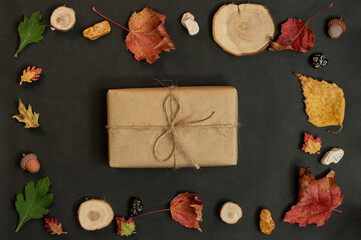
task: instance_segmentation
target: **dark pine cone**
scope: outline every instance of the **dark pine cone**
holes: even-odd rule
[[[318,69],[323,67],[327,65],[328,63],[328,61],[325,55],[321,53],[317,54],[315,54],[312,58],[312,64],[314,68]]]
[[[142,210],[143,209],[142,202],[139,198],[133,198],[131,202],[131,208],[130,213],[131,217],[137,216]]]

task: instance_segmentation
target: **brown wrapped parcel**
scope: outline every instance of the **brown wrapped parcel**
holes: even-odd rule
[[[226,166],[237,164],[238,146],[237,142],[238,122],[238,103],[237,90],[229,86],[207,86],[205,87],[179,87],[120,89],[109,90],[107,96],[109,163],[110,167],[127,168],[164,168]]]

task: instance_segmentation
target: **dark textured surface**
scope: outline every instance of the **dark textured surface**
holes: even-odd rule
[[[234,57],[222,51],[213,41],[211,33],[211,20],[215,11],[227,1],[192,0],[174,1],[166,0],[48,1],[0,0],[1,22],[0,132],[1,136],[0,183],[1,196],[0,223],[1,239],[118,239],[114,223],[107,228],[94,232],[85,232],[78,223],[76,213],[79,204],[87,197],[103,198],[111,204],[117,216],[129,215],[129,198],[136,195],[142,199],[145,211],[165,207],[176,194],[183,191],[198,192],[204,203],[202,233],[184,228],[170,218],[169,213],[159,213],[137,219],[137,234],[126,239],[230,239],[357,239],[361,234],[361,159],[360,57],[361,49],[361,2],[335,0],[333,8],[309,23],[316,36],[315,48],[303,55],[291,51],[275,52],[264,51],[254,56]],[[171,79],[178,85],[233,85],[239,91],[239,111],[241,126],[239,130],[239,164],[234,167],[204,168],[198,171],[193,169],[112,169],[107,164],[106,103],[106,91],[110,88],[151,87],[160,85],[152,78]],[[167,16],[166,28],[177,49],[168,53],[162,53],[161,58],[151,65],[143,61],[138,63],[126,49],[124,40],[127,33],[113,24],[111,34],[92,42],[82,37],[82,30],[102,19],[90,10],[92,6],[125,26],[132,11],[139,11],[146,5]],[[334,212],[328,222],[322,227],[309,226],[304,228],[281,222],[285,212],[297,201],[298,185],[298,170],[299,166],[310,166],[317,177],[321,177],[331,169],[335,170],[338,184],[345,195],[342,205],[338,208],[342,213]],[[346,98],[346,112],[343,131],[336,135],[328,133],[325,128],[317,128],[307,122],[300,85],[295,72],[335,82],[344,90]],[[24,225],[20,232],[14,233],[18,218],[14,205],[16,193],[23,192],[24,186],[29,180],[36,180],[49,175],[54,199],[49,216],[59,218],[68,236],[52,237],[45,231],[42,220],[31,220]],[[29,17],[35,10],[40,10],[44,18],[42,22],[48,26],[51,12],[56,7],[65,3],[76,10],[78,20],[74,29],[66,33],[50,31],[48,27],[41,42],[27,46],[17,59],[13,57],[18,45],[17,26],[25,14]],[[298,17],[306,20],[329,5],[330,1],[296,0],[258,1],[268,6],[276,24],[276,38],[280,31],[280,24],[290,17]],[[32,104],[34,111],[39,112],[41,126],[37,129],[24,129],[22,125],[10,117],[17,112],[18,97],[26,104]],[[245,216],[235,225],[227,225],[218,218],[219,205],[228,200],[236,201],[242,208]],[[309,155],[300,151],[304,131],[322,137],[323,145],[320,155]],[[271,211],[277,227],[269,237],[261,234],[258,228],[258,215],[263,206]],[[40,173],[32,175],[20,169],[19,162],[23,152],[35,152],[41,163]],[[332,17],[342,17],[348,26],[346,31],[338,40],[331,40],[327,35],[326,23]],[[188,10],[193,13],[201,28],[199,35],[190,38],[180,22],[181,15]],[[44,69],[39,82],[18,86],[22,70],[30,64]],[[342,147],[345,151],[345,156],[338,165],[324,166],[319,163],[322,154],[333,147]],[[322,69],[313,69],[309,58],[316,52],[326,53],[330,63]]]

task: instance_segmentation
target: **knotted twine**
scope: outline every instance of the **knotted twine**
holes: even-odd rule
[[[157,161],[162,162],[166,162],[173,158],[174,160],[174,168],[177,168],[176,158],[175,155],[177,151],[181,153],[193,164],[195,168],[199,169],[200,167],[196,161],[191,157],[185,149],[177,133],[177,129],[184,128],[232,128],[240,126],[238,123],[234,124],[221,124],[199,125],[193,125],[195,124],[203,122],[213,117],[215,111],[205,118],[194,121],[183,122],[179,121],[179,118],[181,110],[181,105],[178,99],[174,94],[175,86],[171,86],[169,95],[168,94],[163,103],[163,109],[166,117],[167,125],[165,126],[156,126],[152,125],[146,126],[135,126],[137,125],[130,126],[114,125],[105,127],[110,130],[113,129],[133,129],[156,130],[164,130],[164,132],[158,137],[153,146],[153,154]],[[172,150],[170,154],[166,157],[163,158],[158,155],[161,140],[169,135],[172,142]]]

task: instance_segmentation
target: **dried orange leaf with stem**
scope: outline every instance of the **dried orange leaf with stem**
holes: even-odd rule
[[[306,114],[308,115],[308,121],[317,127],[336,126],[340,126],[339,130],[335,132],[330,131],[328,132],[337,133],[342,130],[345,111],[345,98],[343,90],[334,83],[329,83],[323,80],[321,81],[296,73],[296,75],[299,79],[302,86],[303,91],[305,107]]]
[[[19,106],[18,108],[19,114],[11,116],[20,122],[26,123],[25,124],[24,128],[36,128],[40,126],[38,122],[39,118],[39,113],[33,113],[31,105],[29,103],[28,108],[28,110],[19,98]]]
[[[166,16],[158,13],[154,11],[148,7],[146,7],[140,12],[134,12],[131,16],[128,23],[129,29],[121,25],[106,17],[97,11],[93,6],[93,11],[104,18],[120,27],[129,32],[125,40],[128,51],[129,49],[134,55],[135,59],[139,61],[145,59],[148,63],[152,63],[159,58],[159,54],[163,51],[169,51],[175,48],[174,44],[165,29],[164,25]]]
[[[314,138],[314,136],[307,133],[304,133],[304,143],[302,147],[302,150],[307,153],[312,154],[316,154],[314,153],[320,154],[320,152],[319,152],[322,146],[321,145],[322,142],[320,137]]]
[[[22,85],[23,82],[27,82],[30,83],[37,80],[40,75],[42,71],[42,69],[41,68],[37,68],[34,66],[31,68],[29,65],[26,70],[25,68],[21,77],[20,85]]]

